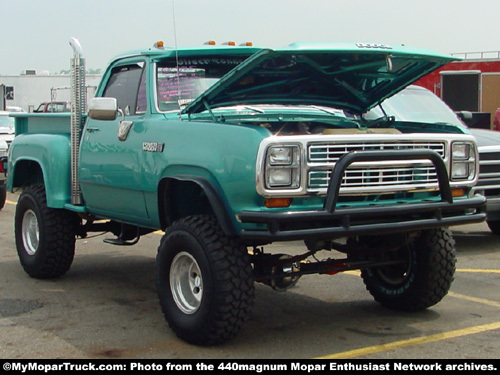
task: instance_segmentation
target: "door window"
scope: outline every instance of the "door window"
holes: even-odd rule
[[[144,113],[147,107],[146,92],[146,81],[144,75],[144,63],[142,62],[117,67],[113,68],[112,72],[103,94],[104,97],[113,97],[117,99],[118,107],[123,111],[125,115],[134,115]]]

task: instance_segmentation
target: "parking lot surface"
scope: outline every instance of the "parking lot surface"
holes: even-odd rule
[[[103,243],[102,239],[113,236],[109,234],[78,240],[74,263],[69,272],[58,280],[35,280],[26,275],[18,261],[13,234],[13,219],[17,195],[9,193],[7,203],[0,214],[0,357],[12,359],[41,358],[82,358],[87,359],[110,358],[227,359],[352,358],[392,359],[397,358],[498,359],[500,351],[500,238],[490,233],[486,224],[453,227],[457,248],[457,271],[450,293],[436,306],[420,313],[404,313],[387,310],[375,302],[367,291],[357,272],[346,272],[332,276],[314,275],[302,277],[294,288],[281,293],[259,284],[256,289],[256,300],[252,317],[238,337],[222,346],[210,347],[196,347],[179,340],[168,327],[160,311],[155,288],[155,257],[161,234],[155,233],[145,236],[136,246],[120,247]],[[290,253],[304,245],[299,242],[272,245],[277,252]]]

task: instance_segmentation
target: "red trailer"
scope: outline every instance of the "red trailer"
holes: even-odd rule
[[[500,130],[498,118],[495,122],[495,113],[500,107],[500,51],[494,52],[465,53],[451,54],[463,60],[450,63],[420,79],[416,84],[424,87],[432,91],[446,102],[454,111],[471,111],[482,123],[477,126]]]

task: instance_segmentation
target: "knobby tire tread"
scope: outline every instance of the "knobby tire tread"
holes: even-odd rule
[[[75,248],[75,217],[71,212],[60,209],[49,208],[47,205],[45,188],[43,184],[29,185],[20,196],[18,204],[21,208],[20,217],[16,217],[16,226],[20,226],[25,209],[25,202],[30,205],[34,203],[39,211],[40,216],[39,220],[40,232],[40,237],[39,248],[32,258],[26,254],[22,242],[22,238],[18,238],[20,230],[20,228],[16,228],[16,242],[22,265],[26,273],[34,278],[43,279],[56,278],[61,276],[69,270],[73,261]],[[35,207],[26,207],[33,209]]]
[[[210,321],[204,325],[204,329],[195,333],[186,334],[183,329],[170,319],[163,308],[165,316],[172,330],[181,338],[193,344],[200,345],[216,345],[228,341],[237,335],[249,318],[253,307],[254,299],[254,283],[253,274],[246,248],[241,243],[237,237],[230,237],[224,234],[215,217],[200,215],[187,217],[173,224],[162,238],[159,250],[164,246],[164,242],[169,239],[169,234],[177,230],[188,231],[197,238],[204,248],[205,253],[215,272],[212,273],[214,290]]]
[[[385,287],[381,287],[382,283],[376,274],[376,270],[363,270],[361,275],[367,289],[377,302],[390,309],[414,312],[423,310],[440,302],[448,292],[454,279],[456,258],[455,253],[455,242],[449,230],[444,228],[440,228],[427,231],[416,241],[415,248],[411,250],[417,258],[416,264],[412,265],[413,278],[411,282],[398,287],[404,291],[398,294],[395,289],[388,294]]]

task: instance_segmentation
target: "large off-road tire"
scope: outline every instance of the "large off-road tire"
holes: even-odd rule
[[[7,196],[7,192],[6,187],[4,184],[1,184],[0,187],[0,210],[4,207],[6,200]]]
[[[456,259],[455,254],[455,243],[449,229],[439,228],[422,232],[418,239],[395,252],[385,254],[388,259],[397,259],[401,258],[405,260],[402,264],[375,268],[362,269],[361,275],[368,291],[372,294],[376,301],[391,309],[409,311],[420,311],[436,304],[447,294],[454,277]]]
[[[500,235],[500,220],[489,220],[488,219],[487,224],[492,233],[496,235]]]
[[[238,334],[250,316],[254,300],[254,283],[252,270],[247,250],[237,238],[229,237],[222,231],[215,218],[211,216],[192,216],[177,221],[167,230],[162,239],[157,253],[157,284],[160,303],[165,318],[177,336],[189,343],[199,345],[215,345],[228,341]]]
[[[69,211],[47,207],[45,190],[44,185],[32,185],[25,188],[18,201],[15,214],[15,233],[16,245],[20,261],[26,273],[34,278],[44,279],[59,277],[68,271],[73,261],[75,248],[77,218],[75,214]]]

